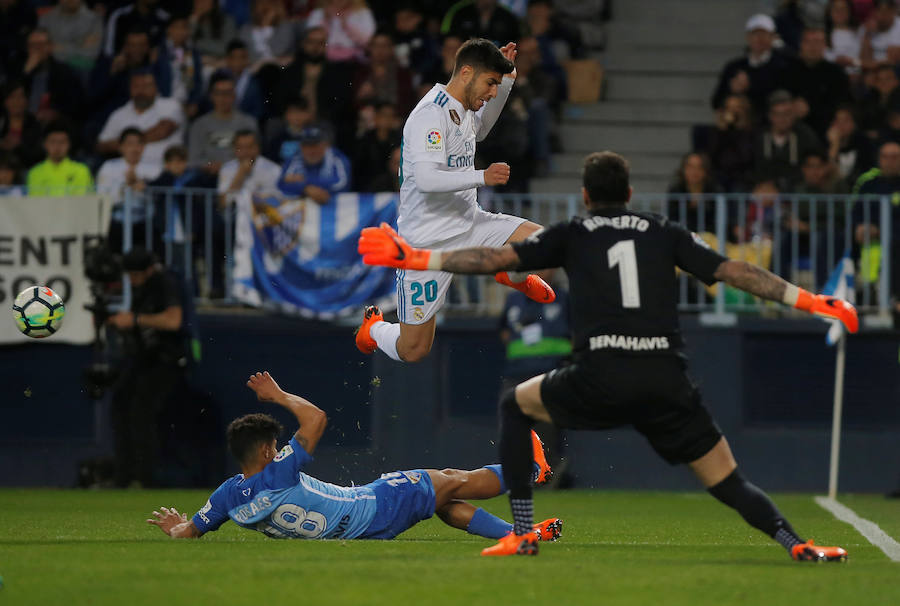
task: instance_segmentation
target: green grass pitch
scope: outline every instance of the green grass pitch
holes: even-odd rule
[[[234,604],[373,605],[566,604],[643,605],[824,604],[900,605],[900,564],[894,563],[856,531],[817,506],[810,495],[776,495],[776,502],[802,535],[848,548],[851,560],[845,564],[812,564],[791,562],[782,548],[744,524],[737,514],[702,493],[614,492],[595,491],[539,492],[536,496],[536,517],[560,516],[566,521],[561,541],[543,544],[539,557],[482,558],[478,551],[492,542],[448,528],[434,518],[391,541],[322,541],[274,540],[227,523],[221,530],[196,541],[173,541],[143,521],[154,508],[171,505],[192,514],[208,498],[206,491],[100,491],[0,490],[0,606],[108,604],[119,606],[227,605]],[[879,496],[847,496],[839,500],[900,539],[900,506]],[[500,497],[487,503],[487,509],[508,517],[507,502]]]

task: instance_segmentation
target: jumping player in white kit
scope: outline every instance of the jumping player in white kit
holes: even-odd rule
[[[474,169],[475,145],[487,136],[500,114],[512,88],[516,75],[513,61],[517,51],[514,42],[499,48],[486,39],[472,39],[463,44],[457,53],[454,71],[448,85],[436,84],[411,112],[404,126],[401,147],[399,233],[415,247],[443,249],[476,246],[496,247],[523,240],[542,227],[523,218],[484,211],[477,205],[477,187],[507,184],[510,170],[506,163],[493,163],[485,170]],[[429,353],[434,339],[436,312],[442,307],[453,275],[440,271],[409,271],[397,272],[398,323],[384,322],[380,310],[373,305],[366,308],[362,324],[356,335],[356,345],[363,353],[372,354],[378,347],[394,360],[412,362],[420,360]],[[555,300],[554,290],[536,275],[501,272],[494,276],[499,283],[518,289],[534,300],[545,303]]]

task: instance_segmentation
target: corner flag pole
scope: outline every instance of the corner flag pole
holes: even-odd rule
[[[837,494],[842,422],[847,334],[839,322],[832,322],[826,337],[826,344],[836,346],[835,381],[833,401],[832,427],[828,491],[828,498],[834,500]],[[832,272],[824,289],[827,294],[853,302],[854,296],[854,278],[855,268],[849,254],[845,253],[843,257]]]
[[[828,499],[836,499],[838,483],[838,474],[842,420],[846,346],[846,334],[842,334],[837,344],[836,353],[835,378],[835,385],[833,401],[833,411],[828,491]]]

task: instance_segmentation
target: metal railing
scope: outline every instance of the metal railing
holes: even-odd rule
[[[206,302],[216,299],[226,303],[233,303],[230,296],[234,263],[234,235],[235,207],[232,199],[224,199],[212,188],[186,188],[148,187],[142,193],[127,188],[120,211],[114,209],[114,222],[119,211],[122,217],[122,251],[129,251],[135,244],[135,235],[141,236],[145,245],[149,243],[167,267],[177,267],[188,282],[196,285],[198,298]],[[135,215],[141,217],[143,221],[134,221]],[[221,263],[215,259],[221,254]]]
[[[783,194],[769,196],[745,194],[644,194],[633,197],[630,208],[663,214],[697,232],[709,245],[728,256],[754,262],[809,290],[821,291],[830,273],[846,252],[857,261],[857,304],[861,311],[886,321],[891,312],[891,266],[900,260],[891,258],[891,214],[900,211],[889,196]],[[179,264],[185,276],[196,283],[200,300],[216,299],[227,305],[232,282],[235,213],[232,201],[223,204],[215,190],[149,188],[142,193],[128,191],[121,209],[122,222],[128,226],[137,212],[145,218],[136,233],[143,231],[144,242],[152,242],[167,265]],[[684,311],[705,313],[710,322],[731,322],[735,313],[784,313],[784,307],[764,302],[723,285],[707,287],[683,273],[679,277],[679,308]],[[586,212],[578,194],[495,194],[481,203],[489,210],[521,216],[544,226]],[[460,276],[455,280],[444,309],[447,314],[478,315],[499,315],[508,291],[486,276]],[[132,230],[125,228],[123,233],[122,248],[127,251],[133,243]],[[223,254],[223,263],[214,261],[217,254]],[[861,226],[876,225],[877,230]],[[222,293],[215,287],[222,283]]]

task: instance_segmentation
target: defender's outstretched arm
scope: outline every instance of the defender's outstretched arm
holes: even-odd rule
[[[277,403],[290,411],[296,418],[300,426],[293,436],[309,455],[313,453],[327,425],[327,416],[325,412],[304,398],[300,396],[286,392],[280,388],[268,371],[252,374],[247,382],[247,386],[255,392],[259,400]]]

